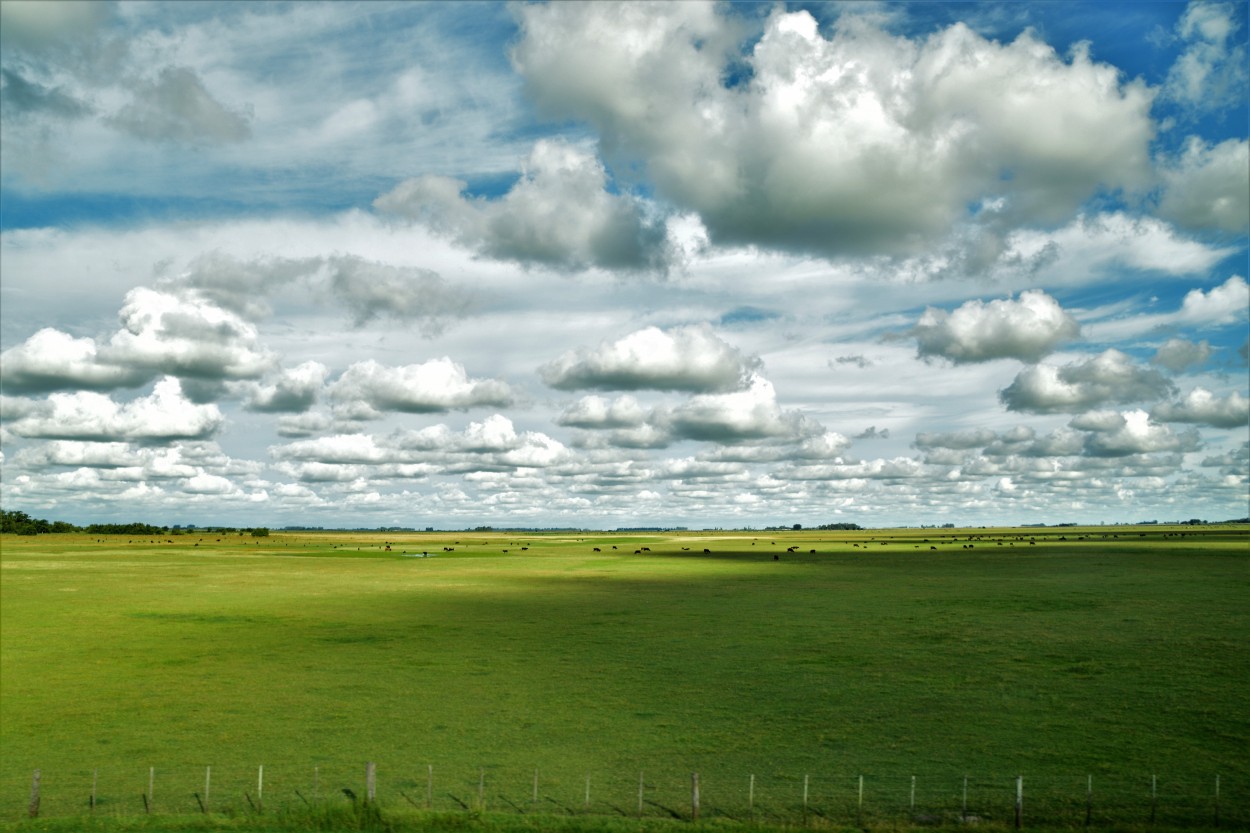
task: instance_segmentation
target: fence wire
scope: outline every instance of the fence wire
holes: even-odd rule
[[[633,818],[711,819],[785,825],[828,823],[860,825],[990,823],[998,825],[1101,828],[1154,823],[1168,827],[1250,829],[1250,785],[1222,778],[1147,774],[1049,775],[864,775],[816,773],[676,773],[664,767],[627,772],[574,772],[557,767],[519,771],[486,766],[470,770],[421,763],[401,769],[376,768],[370,780],[366,763],[329,762],[305,765],[98,768],[5,775],[3,818],[41,817],[218,814],[236,816],[312,808],[334,803],[371,801],[381,808],[415,808],[423,810],[607,816]]]

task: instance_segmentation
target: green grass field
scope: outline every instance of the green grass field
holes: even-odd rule
[[[742,818],[753,774],[758,812],[782,821],[801,804],[805,776],[814,817],[832,820],[858,811],[858,775],[864,775],[868,811],[910,813],[911,775],[917,776],[917,808],[957,809],[964,775],[971,775],[972,803],[989,822],[1009,817],[1015,775],[1026,777],[1030,810],[1044,797],[1064,819],[1081,815],[1089,776],[1093,776],[1098,817],[1144,821],[1156,775],[1160,823],[1207,819],[1218,774],[1224,823],[1250,826],[1250,557],[1245,528],[1106,527],[1088,529],[743,533],[650,535],[284,534],[263,538],[186,535],[143,540],[51,535],[0,540],[0,819],[13,823],[26,814],[33,769],[41,769],[44,817],[83,813],[95,779],[99,814],[138,814],[154,767],[153,805],[159,813],[198,813],[207,765],[212,767],[211,810],[247,812],[264,765],[263,802],[271,808],[364,788],[364,761],[377,762],[379,801],[424,805],[433,766],[435,810],[475,804],[480,789],[489,810],[531,810],[535,769],[545,810],[580,811],[589,775],[593,809],[608,815],[633,813],[642,771],[649,815],[690,810],[689,773],[700,772],[707,812]]]

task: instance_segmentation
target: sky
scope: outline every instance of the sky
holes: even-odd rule
[[[1242,518],[1250,514],[1250,172],[1246,3],[970,2],[860,3],[0,2],[0,496],[6,509],[64,521],[254,526],[555,528],[988,525]]]

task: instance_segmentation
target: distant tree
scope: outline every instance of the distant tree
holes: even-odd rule
[[[263,528],[253,528],[250,533],[252,537],[268,537],[270,534],[270,529],[261,527]]]

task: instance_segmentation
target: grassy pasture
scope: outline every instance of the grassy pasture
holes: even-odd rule
[[[966,773],[985,791],[1022,773],[1037,788],[1083,796],[1086,773],[1148,803],[1152,773],[1166,789],[1206,796],[1220,773],[1224,816],[1250,826],[1250,560],[1244,528],[1097,528],[1088,529],[654,534],[276,534],[268,538],[198,535],[145,539],[66,535],[0,539],[0,821],[24,815],[33,768],[43,769],[45,815],[81,812],[97,768],[102,811],[134,812],[156,766],[155,804],[165,812],[194,812],[206,765],[213,766],[213,802],[237,808],[265,765],[265,799],[287,803],[312,794],[314,766],[322,794],[363,784],[363,761],[377,761],[380,794],[424,799],[429,765],[436,772],[436,808],[472,801],[483,778],[492,809],[526,804],[538,768],[544,793],[579,806],[587,773],[598,801],[629,810],[644,770],[651,809],[689,807],[689,772],[701,772],[710,806],[743,806],[748,773],[757,774],[757,802],[792,808],[808,775],[814,804],[839,813],[855,801],[856,775],[868,774],[867,805],[907,802],[908,775],[919,775],[922,802],[950,806]]]

